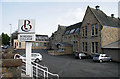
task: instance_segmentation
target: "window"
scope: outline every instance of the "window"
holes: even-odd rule
[[[85,28],[85,35],[87,38],[87,25]]]
[[[73,29],[69,32],[72,33],[76,30],[74,29]]]
[[[21,42],[19,42],[19,48],[21,48]]]
[[[82,35],[84,38],[84,27],[82,27]]]
[[[94,42],[92,42],[92,53],[94,53]]]
[[[32,43],[32,46],[34,46],[34,43]]]
[[[94,36],[98,35],[98,24],[94,24],[93,26],[92,24],[92,36]]]
[[[42,46],[42,42],[40,42],[40,46]]]
[[[87,53],[87,41],[85,44],[85,50]]]
[[[77,28],[75,32],[79,32],[79,28]]]
[[[84,50],[84,41],[82,44],[83,52]]]
[[[95,42],[95,43],[96,52],[94,53],[98,53],[98,42]]]
[[[39,43],[36,43],[36,46],[39,46]]]
[[[45,44],[44,42],[44,46],[47,46],[46,42]]]
[[[15,43],[15,49],[16,47],[16,41]]]
[[[92,53],[98,53],[98,42],[92,42]]]
[[[94,25],[92,25],[92,37],[94,34]]]
[[[17,41],[17,45],[18,47],[18,43]]]
[[[99,25],[95,24],[95,33],[97,36],[98,32],[98,26]]]
[[[69,34],[69,30],[67,31],[66,32],[65,34]]]

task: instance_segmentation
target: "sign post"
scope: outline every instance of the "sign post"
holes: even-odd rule
[[[19,32],[18,36],[18,40],[21,41],[25,41],[26,43],[26,75],[29,75],[27,76],[32,77],[32,72],[33,74],[32,69],[31,58],[31,54],[32,48],[31,50],[32,46],[32,41],[35,41],[35,21],[33,19],[27,20],[22,20],[24,19],[20,20],[19,19],[18,30],[18,34]]]

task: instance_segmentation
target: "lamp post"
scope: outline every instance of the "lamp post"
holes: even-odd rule
[[[12,29],[12,24],[8,24],[10,25],[10,46],[12,46],[12,40],[11,35],[12,37],[11,33]]]

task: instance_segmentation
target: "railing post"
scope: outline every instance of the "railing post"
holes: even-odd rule
[[[36,79],[38,76],[38,71],[37,64],[35,62],[36,67],[35,65],[36,69]]]
[[[47,72],[47,79],[48,79],[48,67],[47,70],[46,74]]]
[[[31,74],[33,78],[33,65],[31,65]],[[31,62],[31,64],[32,64],[32,63]]]
[[[44,72],[44,79],[45,79],[45,70]]]

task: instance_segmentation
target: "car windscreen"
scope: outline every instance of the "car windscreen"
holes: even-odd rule
[[[99,55],[95,55],[94,57],[99,57]]]
[[[32,54],[32,58],[33,57],[39,56],[36,54]]]
[[[21,56],[26,57],[25,53],[24,55]]]

